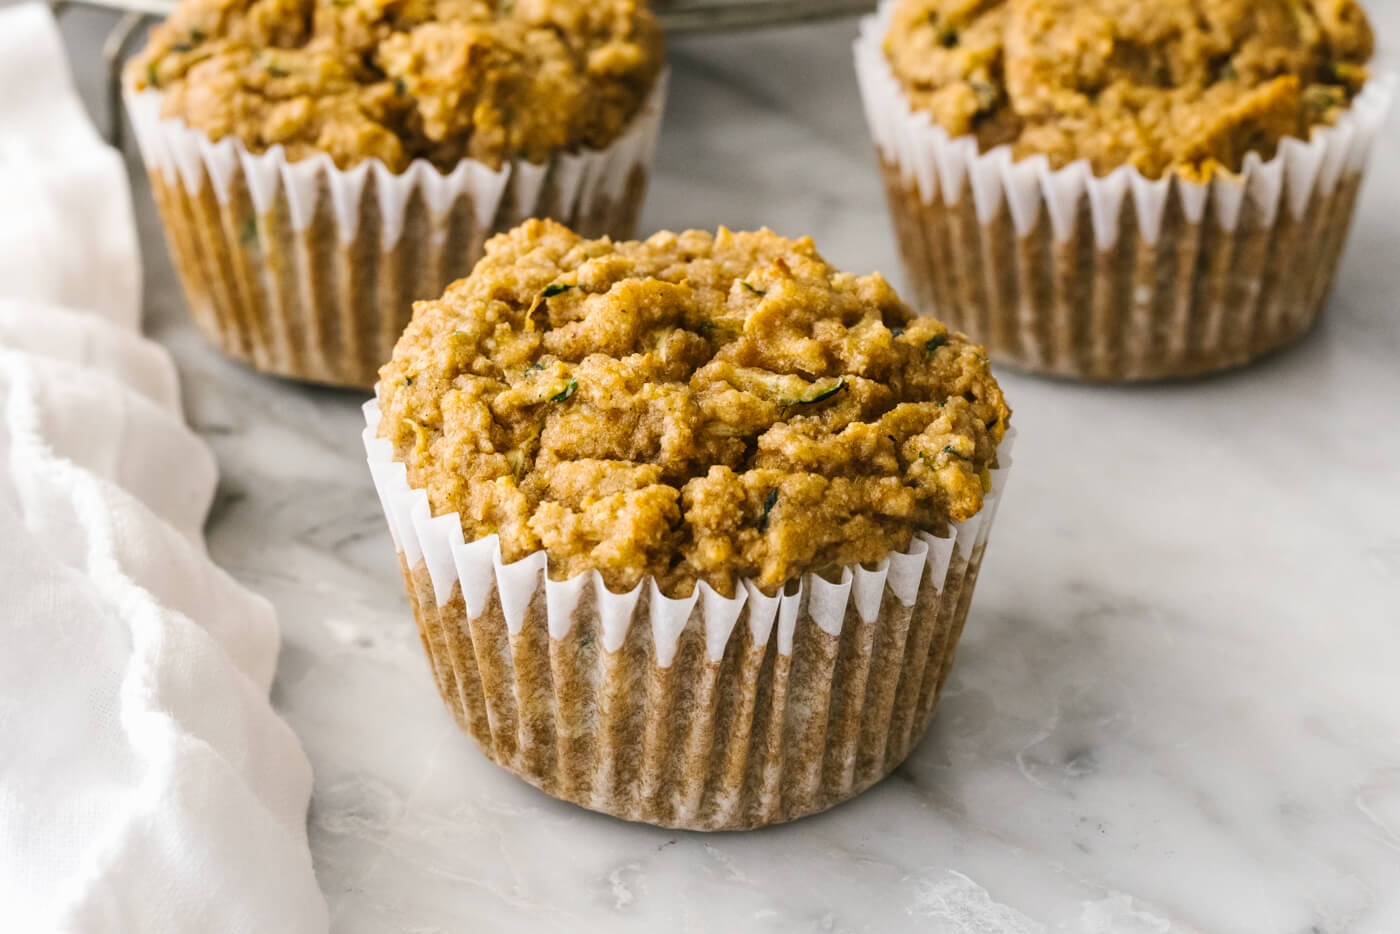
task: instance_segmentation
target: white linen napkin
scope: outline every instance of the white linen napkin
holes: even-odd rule
[[[210,562],[201,532],[217,479],[213,457],[182,421],[175,370],[165,351],[140,336],[140,263],[122,159],[96,136],[70,83],[61,41],[47,7],[30,5],[0,11],[0,669],[0,931],[311,932],[327,930],[326,906],[313,875],[305,828],[311,769],[295,737],[268,702],[279,636],[272,608]]]

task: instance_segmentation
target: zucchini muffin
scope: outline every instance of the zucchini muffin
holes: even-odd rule
[[[1009,411],[981,348],[907,307],[879,275],[860,277],[832,269],[807,241],[769,233],[660,233],[642,243],[586,239],[553,222],[531,221],[487,243],[485,258],[438,301],[419,302],[368,409],[367,445],[425,644],[445,702],[491,758],[557,797],[629,819],[696,829],[752,828],[823,810],[872,785],[902,761],[927,727],[965,618],[1007,462]]]
[[[893,0],[865,23],[855,56],[904,264],[916,301],[986,343],[994,356],[1025,368],[1096,381],[1187,377],[1242,364],[1307,331],[1323,308],[1350,220],[1364,164],[1389,96],[1389,82],[1369,75],[1374,40],[1365,15],[1353,0],[1169,0],[1146,4],[1115,0]]]
[[[555,216],[595,235],[630,236],[640,208],[664,90],[661,33],[644,0],[394,0],[183,0],[126,70],[127,99],[192,312],[204,331],[222,349],[267,371],[314,381],[368,387],[402,331],[413,300],[433,296],[472,268],[487,237],[530,216]]]

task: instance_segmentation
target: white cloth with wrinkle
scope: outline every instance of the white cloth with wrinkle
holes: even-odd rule
[[[212,454],[182,421],[176,372],[166,352],[139,335],[141,265],[122,159],[96,136],[71,85],[59,36],[47,7],[29,4],[0,13],[0,596],[0,930],[31,932],[315,932],[327,929],[326,906],[313,875],[305,825],[312,775],[297,739],[268,702],[279,639],[273,608],[214,565],[206,551],[201,529],[217,482]]]

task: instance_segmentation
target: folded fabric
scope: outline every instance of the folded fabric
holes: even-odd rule
[[[57,30],[46,7],[31,4],[0,12],[0,354],[0,826],[0,931],[324,931],[327,909],[314,879],[304,825],[312,775],[297,739],[268,703],[279,637],[273,608],[212,564],[201,529],[217,482],[209,449],[182,423],[175,370],[165,351],[140,336],[140,261],[122,160],[95,135],[71,86]]]

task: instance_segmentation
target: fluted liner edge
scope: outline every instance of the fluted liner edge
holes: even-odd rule
[[[588,237],[630,238],[634,232],[659,131],[666,81],[665,73],[627,132],[605,149],[556,154],[542,166],[516,159],[497,169],[467,158],[446,174],[420,158],[396,175],[376,158],[342,171],[326,154],[291,162],[280,145],[255,155],[233,137],[214,142],[180,120],[161,117],[162,92],[126,90],[125,99],[191,315],[204,336],[221,351],[268,373],[325,384],[370,388],[411,316],[413,301],[438,297],[451,282],[468,274],[483,254],[486,240],[530,217],[552,217]]]
[[[824,810],[861,793],[899,765],[923,736],[952,664],[1008,470],[1013,431],[1003,440],[982,511],[941,538],[921,532],[908,549],[871,568],[845,567],[837,583],[811,573],[776,597],[768,597],[749,583],[730,599],[701,583],[688,599],[667,599],[649,578],[625,595],[609,592],[595,571],[562,582],[549,579],[543,552],[506,566],[494,536],[465,543],[457,513],[432,517],[425,492],[411,488],[388,440],[377,438],[378,406],[368,403],[364,439],[370,468],[394,540],[419,632],[444,704],[490,759],[557,798],[628,820],[695,830],[747,829],[786,821]]]

